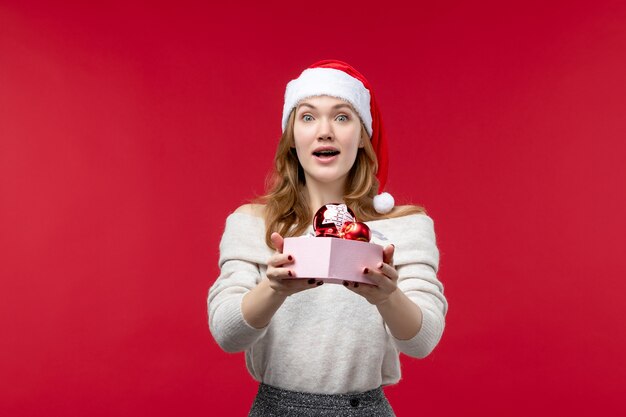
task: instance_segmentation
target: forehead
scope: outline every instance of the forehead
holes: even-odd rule
[[[311,97],[301,100],[298,104],[297,109],[303,108],[322,109],[336,109],[340,108],[345,109],[354,110],[349,102],[340,98],[333,97],[331,96],[324,95],[318,96]]]

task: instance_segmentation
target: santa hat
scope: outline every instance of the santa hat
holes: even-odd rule
[[[385,214],[392,210],[395,203],[393,198],[388,192],[382,192],[387,179],[388,159],[386,135],[382,122],[380,112],[371,87],[366,78],[350,65],[344,62],[336,60],[323,60],[315,63],[301,73],[299,77],[289,82],[286,88],[282,119],[282,131],[284,132],[290,113],[298,104],[303,99],[315,96],[326,95],[343,99],[350,103],[359,115],[371,140],[378,162],[378,169],[376,176],[379,182],[379,194],[374,197],[374,207],[377,212]]]

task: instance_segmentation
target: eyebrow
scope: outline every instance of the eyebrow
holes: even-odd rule
[[[351,110],[353,110],[352,109],[349,104],[344,103],[340,103],[332,107],[332,109],[336,109],[338,108],[345,107]],[[306,106],[312,108],[312,109],[316,109],[316,107],[308,103],[301,103],[299,107]]]

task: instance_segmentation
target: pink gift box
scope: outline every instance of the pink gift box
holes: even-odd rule
[[[296,277],[293,279],[308,279],[313,278],[320,279],[326,282],[342,284],[344,280],[371,284],[375,284],[363,274],[364,268],[375,269],[377,264],[382,261],[383,247],[372,243],[329,237],[289,237],[284,239],[283,253],[293,255],[294,262],[285,266],[294,270]]]

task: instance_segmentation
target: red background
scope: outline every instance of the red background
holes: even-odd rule
[[[319,2],[310,3],[206,5],[202,2],[69,4],[0,2],[0,345],[0,414],[14,416],[246,415],[257,387],[245,369],[243,355],[221,352],[208,331],[206,305],[207,290],[218,275],[218,245],[227,214],[261,191],[278,142],[284,85],[312,62],[327,58],[344,59],[365,74],[375,88],[390,138],[390,177],[387,189],[402,203],[423,204],[434,220],[441,256],[440,274],[450,306],[444,337],[434,353],[422,360],[403,357],[403,381],[385,391],[399,416],[570,416],[625,415],[626,337],[622,320],[626,312],[625,202],[626,156],[626,4],[620,1],[558,2],[422,2],[418,4]]]

